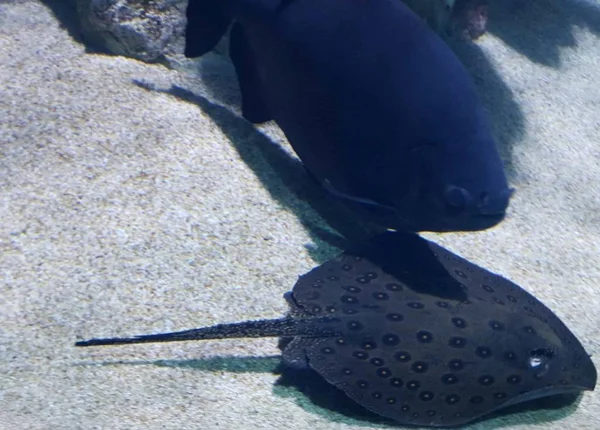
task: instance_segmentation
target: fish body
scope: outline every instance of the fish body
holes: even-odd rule
[[[399,0],[232,0],[224,1],[190,0],[185,53],[193,56],[203,54],[216,38],[228,17],[234,21],[230,37],[230,53],[241,89],[243,117],[254,123],[275,120],[312,176],[335,196],[368,220],[388,228],[409,231],[465,231],[486,229],[497,224],[504,218],[511,194],[487,118],[468,73],[450,49],[424,22]],[[215,29],[198,30],[200,26],[210,25],[209,13],[199,16],[195,11],[200,3],[214,8]]]
[[[596,369],[579,341],[557,316],[543,304],[516,284],[488,271],[417,235],[388,232],[345,252],[301,276],[286,298],[291,310],[285,318],[225,324],[179,332],[126,338],[100,339],[78,342],[77,346],[84,346],[208,339],[277,336],[286,338],[282,352],[283,362],[293,368],[311,368],[363,407],[403,424],[438,427],[463,425],[506,406],[549,395],[594,389],[597,377]]]

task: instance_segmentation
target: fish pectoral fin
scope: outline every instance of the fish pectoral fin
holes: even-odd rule
[[[245,35],[243,27],[240,23],[235,23],[231,31],[230,38],[230,56],[235,68],[242,97],[242,116],[248,121],[255,124],[266,122],[273,119],[265,101],[262,89],[263,87],[257,72],[256,66],[252,52]]]
[[[213,49],[224,35],[232,20],[232,18],[223,1],[205,0],[193,0],[188,3],[186,13],[187,23],[186,27],[184,55],[189,58],[202,56]]]
[[[396,210],[391,206],[385,205],[371,199],[363,197],[355,196],[354,195],[342,192],[335,188],[328,179],[323,179],[322,185],[324,189],[335,197],[355,203],[358,203],[364,205],[391,210]]]

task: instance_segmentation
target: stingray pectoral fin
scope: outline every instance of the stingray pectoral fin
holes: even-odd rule
[[[232,20],[232,18],[225,4],[226,2],[219,0],[190,0],[186,12],[187,24],[186,28],[184,53],[186,57],[198,57],[203,55],[213,49],[225,33]]]
[[[272,118],[263,95],[262,84],[258,75],[254,58],[243,28],[241,24],[235,23],[232,28],[230,36],[230,51],[229,53],[235,68],[242,97],[242,115],[248,121],[255,124],[266,122],[272,120]]]

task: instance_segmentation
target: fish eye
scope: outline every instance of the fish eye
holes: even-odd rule
[[[472,199],[472,198],[469,192],[463,188],[453,185],[448,185],[445,190],[444,194],[447,204],[457,209],[464,209],[468,207]]]

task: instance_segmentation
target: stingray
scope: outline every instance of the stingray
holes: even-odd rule
[[[387,232],[354,247],[299,277],[291,292],[284,295],[290,307],[289,314],[281,319],[248,321],[176,332],[123,338],[95,339],[77,342],[76,346],[86,346],[273,336],[281,337],[283,363],[298,369],[310,368],[365,408],[403,424],[438,427],[463,425],[504,407],[544,396],[595,389],[597,371],[580,342],[558,317],[541,302],[513,282],[480,267],[417,235]]]

